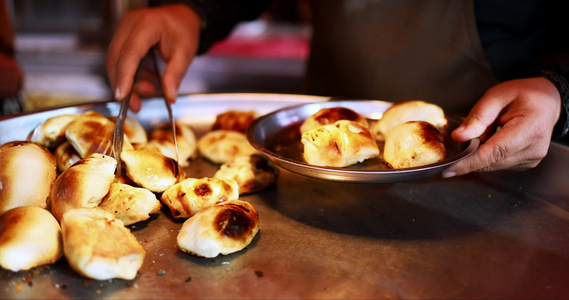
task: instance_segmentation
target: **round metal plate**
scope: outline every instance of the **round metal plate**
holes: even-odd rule
[[[442,133],[445,137],[445,146],[447,150],[447,158],[441,162],[419,167],[400,169],[391,169],[387,167],[381,158],[370,159],[346,168],[322,167],[307,164],[302,157],[302,146],[300,139],[299,126],[307,118],[323,108],[338,107],[344,107],[349,108],[367,117],[372,123],[381,117],[383,113],[393,103],[382,101],[360,100],[343,100],[304,104],[285,108],[268,114],[256,120],[249,128],[247,135],[249,141],[257,150],[271,158],[278,165],[288,170],[301,175],[325,180],[345,182],[378,183],[387,183],[413,180],[430,176],[440,173],[453,164],[463,159],[475,151],[481,142],[477,138],[465,143],[454,142],[449,135],[451,131],[460,125],[462,118],[451,116],[446,116],[449,120],[449,127]]]

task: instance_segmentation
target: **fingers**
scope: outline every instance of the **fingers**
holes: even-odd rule
[[[452,166],[441,175],[446,178],[463,175],[475,171],[492,171],[502,169],[524,169],[534,167],[541,159],[540,154],[531,155],[531,150],[526,142],[521,140],[523,136],[522,127],[518,127],[509,125],[499,131],[484,143],[471,155]]]
[[[486,93],[475,106],[461,127],[452,133],[453,140],[464,141],[482,134],[494,124],[500,125],[501,129],[496,132],[476,150],[473,154],[452,166],[443,173],[443,177],[452,177],[476,171],[491,171],[503,169],[520,170],[535,167],[545,156],[549,148],[553,128],[560,115],[561,99],[559,93],[553,84],[544,78],[530,78],[526,79],[514,80],[497,85]]]
[[[111,87],[115,90],[115,99],[120,100],[126,96],[132,88],[136,73],[142,59],[152,47],[156,45],[167,64],[162,81],[165,97],[171,102],[175,101],[180,83],[191,62],[192,58],[196,54],[199,41],[200,23],[199,16],[186,5],[166,5],[158,8],[133,10],[128,13],[118,25],[112,39],[107,55],[107,70]],[[145,96],[151,91],[155,92],[155,89],[151,88],[145,83],[135,87],[135,100],[133,106],[140,105],[139,101],[141,96]]]
[[[474,138],[480,137],[486,134],[494,128],[494,124],[503,110],[509,103],[508,99],[509,95],[502,95],[496,92],[495,89],[490,89],[477,103],[473,108],[462,124],[451,133],[451,137],[458,142],[464,142]]]
[[[130,110],[135,113],[137,113],[140,111],[141,107],[141,101],[140,96],[136,93],[133,92],[131,95],[129,106]]]
[[[159,41],[159,33],[154,29],[149,28],[145,25],[132,28],[128,38],[125,39],[119,54],[115,72],[116,80],[116,89],[121,100],[132,88],[137,69],[143,57],[148,53],[149,49]],[[148,21],[141,20],[141,22],[147,23]]]
[[[136,22],[126,18],[130,15],[126,14],[128,15],[118,23],[116,27],[111,41],[107,51],[106,64],[107,71],[108,77],[111,87],[115,93],[115,99],[119,98],[121,93],[117,89],[117,73],[119,61],[123,47],[127,40],[133,27],[136,26]],[[130,66],[136,69],[138,65],[138,63],[134,66]],[[123,64],[122,67],[128,67],[127,65]]]
[[[165,69],[164,74],[162,78],[162,84],[164,91],[164,97],[171,103],[175,103],[177,96],[177,92],[180,85],[181,81],[185,74],[187,69],[191,63],[191,59],[192,55],[178,54],[177,52],[168,63]]]

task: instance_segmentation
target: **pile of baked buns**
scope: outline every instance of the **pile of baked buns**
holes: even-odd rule
[[[342,107],[324,108],[304,120],[300,127],[301,141],[303,148],[303,158],[308,164],[325,167],[347,167],[369,159],[381,157],[389,168],[396,169],[417,167],[439,162],[445,159],[446,151],[442,132],[449,124],[442,108],[434,104],[418,100],[413,100],[394,104],[384,111],[382,117],[375,122],[369,121],[362,115],[348,108]]]
[[[118,162],[111,156],[112,142],[115,120],[92,110],[78,114],[57,116],[46,120],[37,127],[26,141],[15,141],[0,145],[0,267],[11,271],[27,270],[41,265],[52,264],[64,256],[72,269],[85,277],[101,280],[116,278],[132,280],[142,265],[146,252],[126,225],[149,220],[151,215],[160,213],[165,205],[174,219],[184,219],[177,240],[179,250],[204,257],[214,257],[239,251],[248,246],[259,230],[259,215],[251,204],[240,199],[240,195],[257,192],[275,184],[279,172],[269,159],[261,155],[248,143],[244,131],[257,116],[253,111],[230,111],[218,115],[211,130],[198,139],[191,126],[175,121],[180,161],[174,159],[176,153],[170,124],[161,124],[148,133],[135,118],[129,116],[124,123],[125,142]],[[194,178],[184,170],[197,156],[206,159],[220,167],[212,178]],[[115,176],[117,164],[124,164],[125,172],[119,177]]]

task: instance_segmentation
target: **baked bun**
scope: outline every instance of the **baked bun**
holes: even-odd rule
[[[443,135],[436,127],[429,123],[424,121],[409,121],[395,127],[387,134],[384,149],[383,159],[389,167],[396,169],[416,167],[436,163],[445,159],[446,152]]]
[[[174,218],[187,218],[206,208],[214,205],[218,203],[230,200],[235,200],[239,198],[239,188],[236,181],[229,179],[207,178],[195,179],[197,178],[188,178],[174,185],[165,191],[160,198],[161,202],[169,207]]]
[[[38,144],[42,145],[48,148],[53,148],[57,146],[66,140],[66,130],[69,124],[77,118],[80,114],[67,114],[65,115],[61,115],[49,118],[41,124],[34,129],[31,136],[31,141]]]
[[[171,186],[185,178],[185,173],[181,165],[179,168],[180,173],[176,175],[176,161],[156,152],[144,149],[138,150],[126,150],[121,153],[121,160],[125,163],[127,176],[134,182],[141,187],[145,188],[155,193],[162,193]]]
[[[60,172],[63,172],[70,168],[71,166],[81,159],[79,154],[67,140],[55,148],[54,155],[57,163],[57,167]]]
[[[169,158],[176,159],[176,152],[170,123],[165,123],[155,128],[151,133],[150,140],[146,147],[146,149],[155,151]],[[195,135],[191,127],[188,126],[179,122],[175,122],[176,132],[176,138],[178,149],[179,162],[181,166],[188,167],[190,164],[188,160],[196,154],[197,142]]]
[[[78,117],[69,124],[66,130],[66,138],[72,145],[82,158],[86,158],[90,156],[94,153],[98,153],[108,155],[112,155],[112,141],[115,128],[115,123],[110,120],[101,114],[93,111],[87,111]],[[133,148],[125,134],[123,149],[131,149]]]
[[[367,128],[359,123],[345,120],[341,120],[331,124],[322,126],[302,134],[301,141],[304,146],[303,157],[308,164],[319,166],[334,167],[346,167],[371,158],[379,156],[379,150],[375,140]]]
[[[124,120],[123,130],[131,145],[136,149],[140,149],[144,147],[148,141],[148,137],[144,128],[138,121],[135,117],[127,116]],[[111,120],[116,124],[118,117],[114,116],[109,118]]]
[[[30,142],[11,142],[0,146],[0,213],[4,212],[12,208],[22,206],[38,206],[43,208],[47,208],[47,199],[49,195],[51,187],[57,175],[56,164],[54,156],[45,148]]]
[[[228,130],[240,132],[245,133],[250,124],[259,116],[255,111],[230,110],[228,111],[217,115],[211,130]]]
[[[266,188],[274,184],[278,177],[279,171],[277,167],[275,167],[271,160],[264,156],[259,154],[254,154],[249,156],[240,156],[229,162],[222,164],[214,176],[216,178],[227,179],[231,179],[236,181],[239,187],[239,195],[257,192]]]
[[[42,208],[31,206],[24,206],[11,209],[0,215],[0,266],[5,269],[13,271],[28,270],[35,267],[47,264],[55,263],[63,254],[60,225],[50,212]]]
[[[384,111],[382,118],[377,121],[370,129],[372,133],[378,141],[384,141],[386,135],[391,129],[400,124],[409,121],[425,121],[430,123],[441,130],[446,127],[448,123],[443,109],[438,105],[419,100],[412,100],[393,104],[393,105]]]
[[[324,125],[332,124],[340,120],[347,120],[356,122],[368,127],[367,119],[358,113],[348,108],[342,107],[334,107],[330,108],[324,108],[319,111],[313,115],[309,117],[301,124],[300,129],[301,134],[306,132],[317,128]]]
[[[238,200],[231,200],[216,205],[203,210],[192,217],[185,221],[177,237],[177,242],[179,247],[182,251],[204,257],[213,258],[220,254],[225,255],[240,251],[250,244],[259,229],[259,215],[253,206],[247,202]]]
[[[145,251],[133,235],[120,220],[114,218],[113,214],[101,208],[88,208],[70,210],[64,214],[61,223],[65,257],[73,270],[86,277],[98,280],[106,280],[115,278],[129,280],[134,279],[144,260]]]
[[[92,208],[97,207],[109,190],[111,185],[115,178],[116,160],[109,156],[96,153],[87,158],[82,159],[60,175],[54,182],[49,199],[52,213],[60,221],[65,212],[71,209],[78,208]]]
[[[200,155],[214,163],[221,164],[230,161],[239,156],[245,156],[257,153],[256,149],[251,146],[246,137],[245,134],[239,132],[227,130],[215,130],[207,133],[198,140],[198,148]]]
[[[154,214],[159,212],[161,208],[161,204],[156,197],[156,195],[147,189],[136,187],[121,183],[113,183],[110,188],[108,194],[104,197],[99,206],[113,213],[116,218],[120,220],[126,225],[130,225],[150,218],[150,214]]]

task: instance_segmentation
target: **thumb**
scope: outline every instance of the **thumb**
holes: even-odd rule
[[[464,142],[482,136],[494,127],[495,122],[508,102],[500,97],[495,97],[490,93],[486,93],[476,104],[472,109],[461,125],[454,130],[451,134],[451,137],[458,142]]]

